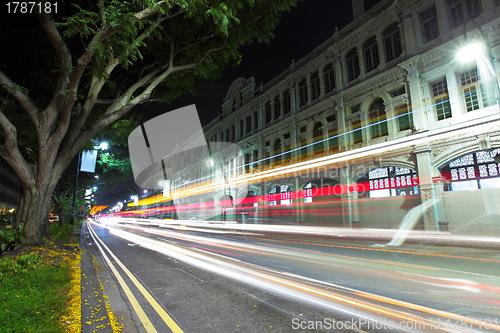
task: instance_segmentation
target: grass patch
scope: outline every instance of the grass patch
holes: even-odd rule
[[[43,266],[33,270],[18,274],[13,277],[5,279],[0,285],[0,292],[2,299],[0,306],[0,323],[2,323],[2,332],[63,332],[64,328],[59,324],[57,320],[64,312],[64,307],[68,299],[66,292],[70,287],[71,278],[69,274],[70,268],[67,266]]]
[[[49,241],[45,246],[31,247],[16,257],[5,256],[0,261],[0,270],[3,279],[0,283],[0,332],[5,333],[38,332],[81,332],[81,301],[80,278],[80,253],[75,238],[73,243],[59,244]]]

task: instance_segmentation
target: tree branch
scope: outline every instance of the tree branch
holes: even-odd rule
[[[1,109],[0,111],[0,126],[4,132],[5,136],[3,145],[0,145],[0,155],[12,168],[22,183],[24,188],[27,184],[34,185],[34,180],[33,175],[30,171],[30,165],[24,158],[18,148],[17,131],[15,127],[5,115]]]
[[[15,99],[19,102],[22,108],[27,112],[36,128],[39,124],[38,115],[39,110],[37,107],[25,92],[21,88],[21,87],[14,83],[5,73],[0,70],[0,85],[5,89],[11,94],[13,95]]]
[[[116,97],[115,99],[101,99],[97,98],[95,101],[95,104],[112,104],[116,101]]]
[[[61,96],[64,96],[69,82],[69,76],[72,66],[72,59],[71,54],[67,46],[55,25],[53,17],[51,13],[45,13],[45,11],[41,11],[41,13],[36,13],[37,16],[48,38],[56,52],[57,57],[59,61],[60,66],[59,70],[61,71],[59,77],[56,89],[49,105],[49,107],[57,103]]]
[[[155,6],[147,8],[135,14],[135,18],[140,21],[148,17],[157,13],[157,11],[158,13],[160,8],[165,9],[169,7],[169,3],[172,7],[172,5],[171,1],[163,1],[165,0],[158,2]]]
[[[101,19],[102,26],[105,26],[106,24],[106,19],[104,11],[105,6],[104,4],[104,0],[99,0],[99,5],[98,3],[100,17]]]

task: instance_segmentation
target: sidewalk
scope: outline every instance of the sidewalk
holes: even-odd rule
[[[110,319],[110,314],[106,305],[106,300],[101,283],[100,273],[97,269],[100,265],[96,259],[91,242],[86,228],[86,224],[83,224],[80,232],[81,264],[82,315],[82,333],[100,332],[113,332]]]

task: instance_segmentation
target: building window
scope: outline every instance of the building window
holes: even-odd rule
[[[299,84],[299,106],[302,106],[306,104],[308,100],[307,82],[306,81],[304,78]]]
[[[500,149],[492,149],[494,150],[480,151],[463,156],[449,163],[441,173],[452,182],[445,190],[452,191],[489,188],[500,188],[500,163],[495,162],[495,157],[500,154]]]
[[[320,81],[319,77],[318,72],[314,72],[316,73],[313,73],[310,79],[311,84],[311,88],[312,100],[316,100],[320,95]]]
[[[265,114],[266,124],[270,123],[272,119],[271,107],[271,103],[269,102],[268,101],[265,105]]]
[[[401,167],[382,167],[369,171],[368,175],[369,187],[369,197],[374,198],[392,196],[397,196],[414,195],[418,194],[418,185],[419,185],[416,171],[409,168]],[[366,176],[357,181],[360,182],[366,182]]]
[[[258,112],[255,112],[254,115],[254,130],[257,130],[259,127],[259,123]]]
[[[304,186],[304,203],[312,203],[313,199],[313,193],[312,181]]]
[[[437,121],[449,118],[452,116],[450,102],[447,88],[446,79],[435,83],[432,86],[433,95],[434,99],[434,104],[436,109]]]
[[[379,64],[379,60],[378,45],[375,37],[368,39],[363,45],[364,59],[365,57],[365,70],[367,73],[375,69],[376,69]]]
[[[452,22],[452,28],[456,28],[463,25],[467,21],[474,18],[478,17],[481,13],[481,9],[480,0],[448,0],[449,9]]]
[[[476,68],[469,70],[464,72],[460,74],[460,79],[463,90],[463,94],[464,96],[466,109],[468,112],[476,110],[480,108],[487,107],[491,105],[494,98],[494,88],[492,85],[479,83],[480,79],[479,74]]]
[[[277,138],[274,144],[273,149],[273,162],[274,164],[281,163],[281,157],[282,159],[281,150],[281,140],[278,138]]]
[[[252,129],[252,118],[253,117],[250,116],[246,117],[246,132],[247,134],[251,133]]]
[[[325,93],[329,93],[335,89],[335,81],[334,70],[331,63],[323,69],[324,82],[325,86]]]
[[[283,102],[284,114],[288,114],[291,110],[291,97],[290,90],[286,90],[283,94]]]
[[[245,171],[249,171],[250,167],[250,165],[251,153],[245,153],[244,158],[244,167]]]
[[[258,162],[257,164],[258,158],[258,150],[253,150],[252,155],[252,168],[254,169],[258,167]]]
[[[323,140],[323,124],[318,121],[314,124],[313,129],[313,134],[312,132],[314,142],[319,141],[320,141],[313,145],[313,150],[315,154],[324,152],[326,143],[326,142],[321,140]]]
[[[399,57],[402,53],[401,34],[398,23],[394,23],[384,30],[383,35],[385,47],[386,59],[387,62],[391,61]]]
[[[387,119],[386,115],[385,108],[382,98],[377,98],[371,105],[369,110],[369,114],[368,114],[370,126],[369,126],[371,133],[371,137],[372,139],[388,135],[388,128]]]
[[[279,95],[274,98],[274,119],[279,119],[281,115],[281,103]]]
[[[242,118],[240,121],[240,131],[239,135],[241,138],[244,134],[244,121]]]
[[[356,48],[354,48],[346,54],[346,58],[348,74],[348,81],[351,81],[357,78],[360,74],[359,58],[358,55]]]
[[[357,117],[351,120],[351,127],[352,143],[354,144],[361,143],[363,140],[363,138],[361,126],[361,121],[358,115]]]
[[[402,105],[400,106],[395,108],[398,119],[399,131],[402,131],[410,129],[413,121],[412,114],[409,110],[407,105]]]
[[[421,13],[421,17],[423,29],[424,34],[425,42],[428,42],[438,37],[439,35],[439,27],[437,14],[435,6],[433,6],[426,10]]]
[[[235,125],[232,125],[231,130],[231,142],[235,142]]]

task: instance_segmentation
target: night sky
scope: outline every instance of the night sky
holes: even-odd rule
[[[209,124],[222,110],[221,105],[231,85],[237,78],[242,77],[246,79],[253,76],[258,87],[261,83],[265,84],[289,67],[293,60],[299,60],[333,35],[336,26],[340,30],[352,21],[352,5],[350,0],[303,0],[289,13],[285,12],[275,32],[275,38],[271,40],[270,44],[256,43],[248,47],[243,47],[240,51],[243,57],[241,64],[234,68],[230,66],[224,71],[223,78],[219,81],[211,81],[202,83],[198,95],[179,98],[171,104],[153,104],[139,107],[140,112],[144,114],[146,120],[161,114],[187,105],[196,104],[202,125]]]

